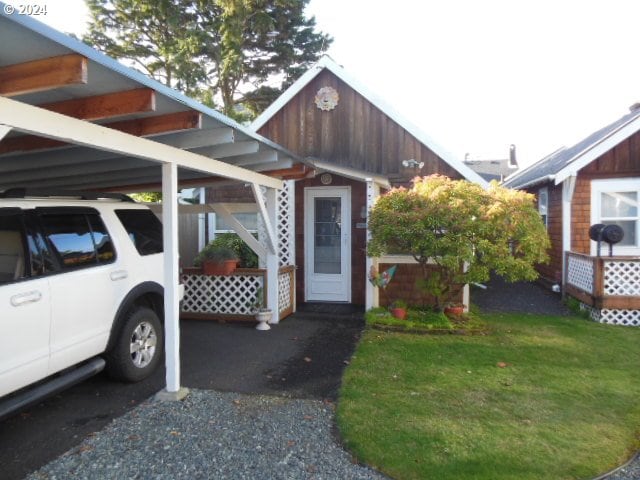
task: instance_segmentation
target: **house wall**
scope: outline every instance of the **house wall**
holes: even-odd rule
[[[389,117],[329,71],[324,70],[306,86],[263,126],[257,132],[301,156],[319,158],[340,166],[385,175],[395,184],[405,184],[418,175],[422,176],[437,173],[460,179],[461,175]],[[319,110],[314,102],[317,91],[324,86],[332,86],[339,94],[339,102],[335,109],[328,111]],[[421,170],[401,166],[401,160],[413,159],[426,163]]]
[[[351,256],[351,272],[352,304],[359,305],[365,305],[365,284],[367,280],[366,269],[366,228],[356,228],[356,224],[365,222],[361,217],[362,208],[366,206],[366,186],[364,182],[353,181],[333,174],[331,187],[346,186],[351,186],[351,241],[352,245]],[[295,197],[296,208],[295,213],[296,261],[297,268],[296,277],[296,296],[299,302],[305,301],[305,238],[304,233],[305,221],[304,198],[304,189],[308,187],[315,187],[328,186],[322,184],[318,178],[313,178],[296,182]]]

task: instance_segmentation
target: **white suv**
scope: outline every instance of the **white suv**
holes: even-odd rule
[[[125,381],[137,381],[149,376],[159,363],[163,347],[162,225],[152,212],[123,195],[30,192],[17,188],[0,194],[0,417],[26,404],[26,399],[44,396],[81,380],[105,367],[112,377]]]

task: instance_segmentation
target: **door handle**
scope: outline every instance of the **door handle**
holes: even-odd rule
[[[117,270],[110,273],[110,278],[113,282],[114,281],[125,279],[128,277],[128,272],[125,270]]]
[[[42,298],[42,293],[39,291],[32,291],[21,294],[18,294],[11,297],[10,300],[12,306],[18,307],[30,303],[34,303],[40,301]]]

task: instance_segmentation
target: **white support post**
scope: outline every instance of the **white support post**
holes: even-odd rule
[[[279,323],[279,292],[278,283],[279,261],[277,247],[277,240],[274,242],[269,242],[269,248],[267,248],[266,260],[267,276],[266,274],[267,284],[267,307],[272,310],[273,314],[270,323],[275,324]],[[266,225],[277,225],[278,215],[277,190],[273,188],[267,188],[265,197],[266,203],[265,211],[267,216],[265,220]]]
[[[576,174],[574,173],[566,178],[562,183],[562,276],[563,292],[565,287],[564,282],[566,274],[566,252],[571,251],[571,222],[572,216],[571,212],[573,195],[575,190],[576,182]]]
[[[180,340],[179,323],[179,269],[178,230],[177,165],[173,163],[163,163],[162,168],[162,192],[163,198],[162,203],[164,266],[164,316],[166,371],[166,390],[160,393],[158,398],[165,400],[177,400],[183,398],[187,391],[180,389],[180,365],[179,344]]]
[[[366,179],[366,192],[367,224],[366,239],[367,237],[367,244],[372,237],[368,228],[369,217],[370,211],[380,194],[380,186],[371,179]],[[366,285],[365,294],[365,309],[367,310],[379,306],[379,293],[377,288],[368,281],[364,284]],[[365,275],[368,280],[369,277],[369,273],[372,267],[378,268],[378,260],[379,259],[367,256],[366,259],[366,270]]]

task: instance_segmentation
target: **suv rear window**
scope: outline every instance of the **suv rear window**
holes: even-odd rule
[[[139,254],[143,256],[163,252],[162,224],[156,216],[149,210],[141,210],[126,209],[114,211],[122,223]]]

